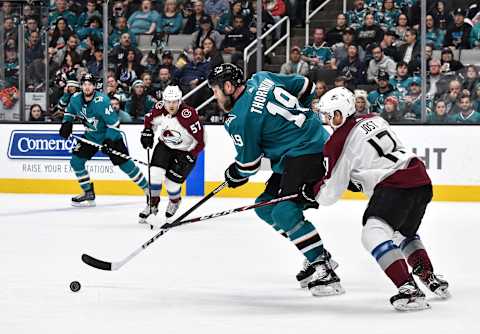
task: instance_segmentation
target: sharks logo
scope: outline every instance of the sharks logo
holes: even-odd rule
[[[225,125],[230,126],[230,123],[235,119],[236,119],[237,116],[236,115],[228,114],[226,117],[225,122],[224,120]]]
[[[164,140],[165,143],[170,143],[176,145],[180,145],[183,141],[181,134],[178,131],[169,129],[164,129],[161,135]]]

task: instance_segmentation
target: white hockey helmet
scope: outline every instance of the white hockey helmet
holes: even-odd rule
[[[355,107],[355,99],[354,95],[351,91],[344,87],[337,87],[328,91],[321,97],[318,105],[320,113],[326,115],[328,119],[330,125],[335,129],[341,126],[349,116],[353,115],[356,112]],[[339,111],[343,115],[343,120],[341,124],[334,126],[332,122],[335,112],[335,111]]]
[[[171,85],[166,87],[162,94],[162,97],[164,101],[181,101],[182,97],[182,92],[179,87],[175,85],[176,86]]]

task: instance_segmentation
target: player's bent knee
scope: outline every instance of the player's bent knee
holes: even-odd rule
[[[161,184],[163,181],[165,177],[166,171],[164,168],[153,166],[151,166],[151,182],[155,184]]]
[[[375,217],[371,217],[367,219],[365,226],[363,226],[361,238],[362,243],[366,250],[370,253],[379,245],[387,241],[392,239],[394,231],[387,223]]]
[[[272,211],[272,218],[276,226],[287,232],[296,226],[299,222],[304,220],[303,212],[296,202],[289,201],[285,201],[279,203],[275,205]]]
[[[254,210],[258,217],[263,220],[270,224],[272,224],[272,219],[271,214],[273,207],[271,206],[265,206],[263,207],[259,207]],[[262,193],[261,195],[256,198],[255,203],[259,203],[261,202],[268,201],[274,198],[272,195],[266,193]]]

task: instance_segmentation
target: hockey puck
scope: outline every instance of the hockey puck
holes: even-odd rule
[[[70,290],[74,292],[78,292],[81,288],[81,284],[77,281],[72,281],[70,284]]]

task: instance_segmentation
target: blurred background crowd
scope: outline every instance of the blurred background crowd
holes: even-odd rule
[[[316,15],[309,26],[311,39],[305,40],[306,0],[263,0],[262,27],[257,26],[257,3],[251,0],[108,0],[108,16],[104,16],[104,0],[77,0],[33,1],[3,1],[1,5],[0,81],[0,120],[54,122],[61,121],[69,96],[80,89],[79,78],[87,71],[98,77],[98,88],[106,90],[122,123],[143,122],[143,117],[162,96],[164,88],[171,83],[179,85],[185,94],[197,88],[196,92],[186,101],[197,108],[212,94],[206,85],[202,85],[212,67],[229,61],[244,68],[244,49],[255,40],[258,28],[264,33],[284,17],[289,17],[291,47],[287,51],[283,45],[262,59],[262,69],[288,74],[298,73],[309,77],[316,85],[316,101],[329,89],[336,86],[346,86],[355,92],[357,112],[362,113],[377,113],[392,123],[421,123],[422,116],[420,99],[422,83],[426,85],[427,122],[433,124],[449,123],[480,124],[480,9],[477,1],[427,1],[427,47],[423,51],[420,46],[420,0],[348,0],[343,11],[343,1],[334,0]],[[213,102],[200,109],[201,120],[207,123],[222,123],[224,116]],[[287,32],[284,26],[279,26],[264,43],[271,44]],[[420,59],[424,55],[427,61],[427,83],[420,80]],[[312,10],[323,4],[324,0],[314,0],[309,4]],[[21,89],[25,90],[24,108],[19,107]],[[104,37],[104,24],[107,24],[108,38]],[[108,57],[107,69],[103,61],[105,52]]]

